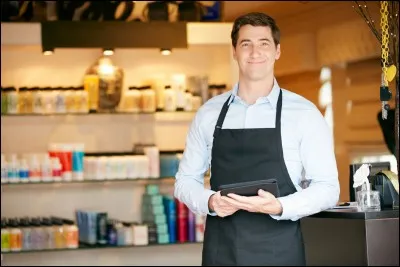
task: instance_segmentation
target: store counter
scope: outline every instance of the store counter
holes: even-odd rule
[[[301,224],[305,244],[307,265],[310,266],[348,265],[367,266],[377,265],[384,266],[399,266],[399,210],[385,210],[377,212],[359,212],[354,208],[347,209],[335,209],[322,212],[302,219]]]

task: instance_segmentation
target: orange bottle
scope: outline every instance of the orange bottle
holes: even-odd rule
[[[78,228],[74,223],[73,221],[66,221],[67,225],[65,234],[66,246],[67,248],[74,249],[78,248],[79,244],[79,233]]]
[[[10,228],[11,226],[10,235],[10,247],[11,251],[21,251],[22,247],[22,234],[21,230],[18,226],[18,224],[16,220],[10,220]]]

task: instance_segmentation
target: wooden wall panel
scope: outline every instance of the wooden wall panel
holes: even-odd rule
[[[348,201],[350,197],[349,192],[349,163],[350,165],[349,149],[346,143],[347,123],[347,98],[346,69],[344,66],[334,66],[331,68],[332,78],[332,96],[333,100],[332,104],[333,112],[333,119],[334,121],[333,128],[336,160],[338,169],[340,186],[340,201]]]
[[[304,33],[300,34],[295,34],[288,36],[283,36],[281,40],[281,56],[279,60],[275,63],[275,74],[278,76],[286,75],[296,73],[300,73],[305,71],[314,70],[319,68],[317,63],[316,50],[317,50],[315,38],[315,34],[311,33]]]
[[[373,153],[380,154],[385,153],[390,154],[384,141],[384,137],[377,118],[378,114],[381,109],[381,105],[379,93],[379,89],[381,82],[380,58],[374,58],[347,64],[341,67],[335,66],[332,69],[332,77],[334,129],[335,148],[341,186],[341,200],[345,201],[349,199],[349,190],[348,186],[349,172],[348,168],[354,158],[364,155]],[[394,108],[394,98],[388,103]]]
[[[307,71],[309,72],[304,72],[296,74],[287,75],[279,76],[277,78],[278,82],[281,87],[303,96],[304,97],[312,102],[318,106],[318,102],[319,90],[322,84],[319,80],[320,75],[320,71]]]
[[[374,102],[368,102],[364,103],[362,102],[358,104],[353,102],[353,106],[351,109],[349,116],[349,122],[348,127],[352,130],[358,130],[375,128],[379,127],[378,118],[377,120],[377,115],[381,109],[379,100]],[[376,138],[380,140],[380,137]]]
[[[369,58],[372,56],[380,56],[380,46],[375,37],[362,19],[357,19],[353,21],[339,24],[325,28],[321,28],[317,33],[316,39],[318,50],[317,49],[319,65],[330,65],[342,62],[350,62]]]
[[[366,147],[371,144],[382,144],[381,150],[386,149],[377,117],[381,109],[380,94],[381,74],[380,61],[379,57],[355,63],[348,64],[346,70],[346,74],[348,82],[348,89],[349,93],[347,99],[351,104],[351,109],[348,109],[347,117],[348,125],[347,141],[351,147],[352,142],[365,142]],[[389,103],[390,107],[395,107],[394,96]],[[359,136],[360,140],[356,138]]]

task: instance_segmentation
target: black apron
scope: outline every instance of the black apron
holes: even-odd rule
[[[272,218],[268,214],[254,213],[240,210],[232,215],[223,218],[216,216],[207,215],[202,260],[202,266],[240,265],[259,265],[263,266],[270,265],[305,265],[305,257],[303,240],[299,221],[283,220],[279,221]],[[231,97],[225,102],[219,116],[215,129],[212,151],[211,172],[211,189],[217,191],[220,185],[273,178],[277,179],[281,197],[297,192],[291,180],[284,161],[282,144],[281,131],[282,93],[280,89],[276,112],[276,128],[244,129],[221,129],[228,110]]]

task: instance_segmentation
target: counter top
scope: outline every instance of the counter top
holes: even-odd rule
[[[310,216],[308,217],[315,218],[334,218],[357,219],[361,219],[365,220],[380,219],[399,218],[399,209],[395,210],[389,209],[380,211],[372,212],[360,212],[355,208],[342,209],[344,208],[340,209],[333,209],[327,210]]]

